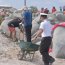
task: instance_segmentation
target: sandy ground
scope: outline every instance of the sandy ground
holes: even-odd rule
[[[18,60],[17,54],[19,53],[20,49],[17,43],[16,45],[16,42],[11,42],[13,41],[8,38],[7,39],[5,35],[4,37],[4,35],[0,33],[0,65],[44,65],[44,64],[42,60],[41,53],[40,55],[39,51],[36,51],[34,58],[32,62],[30,61]],[[65,65],[65,59],[61,59],[55,58],[56,61],[52,64],[54,65]],[[51,55],[53,56],[52,52]]]

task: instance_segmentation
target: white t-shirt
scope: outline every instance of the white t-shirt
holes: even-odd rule
[[[50,20],[49,22],[46,18],[45,20],[41,22],[40,27],[39,29],[43,29],[43,31],[41,35],[42,37],[46,37],[51,36],[51,31],[52,25],[50,24]]]

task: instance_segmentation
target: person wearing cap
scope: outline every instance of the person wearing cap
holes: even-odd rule
[[[36,33],[35,37],[31,39],[33,40],[32,41],[36,39],[37,37],[41,35],[42,39],[41,40],[40,48],[40,52],[42,56],[43,62],[44,60],[44,65],[49,65],[49,63],[53,63],[55,61],[53,57],[49,55],[49,51],[48,53],[49,49],[50,45],[51,45],[52,39],[51,33],[52,25],[51,25],[49,20],[47,18],[47,14],[43,13],[40,13],[40,17],[41,21],[39,29]]]
[[[22,18],[16,17],[8,23],[8,27],[10,32],[10,38],[12,38],[14,42],[15,40],[16,42],[16,32],[15,28],[18,27],[19,29],[19,25],[22,21]]]
[[[27,42],[31,42],[31,35],[32,23],[32,12],[26,7],[24,8],[23,17],[24,21],[24,25],[26,36]]]

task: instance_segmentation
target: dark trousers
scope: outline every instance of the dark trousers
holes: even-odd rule
[[[27,42],[31,42],[31,32],[32,26],[27,26],[29,27],[25,27],[26,36],[27,40]]]
[[[49,65],[49,63],[51,56],[49,56],[49,53],[48,53],[50,45],[51,45],[52,38],[50,37],[46,37],[42,38],[40,46],[40,52],[42,56],[42,58],[44,62],[45,65]]]

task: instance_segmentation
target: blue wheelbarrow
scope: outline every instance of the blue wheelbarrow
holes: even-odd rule
[[[20,41],[19,46],[21,49],[21,50],[18,55],[19,58],[20,56],[19,60],[28,60],[32,61],[34,57],[35,52],[38,51],[39,47],[39,45],[35,44],[31,43],[33,42],[28,42]]]

